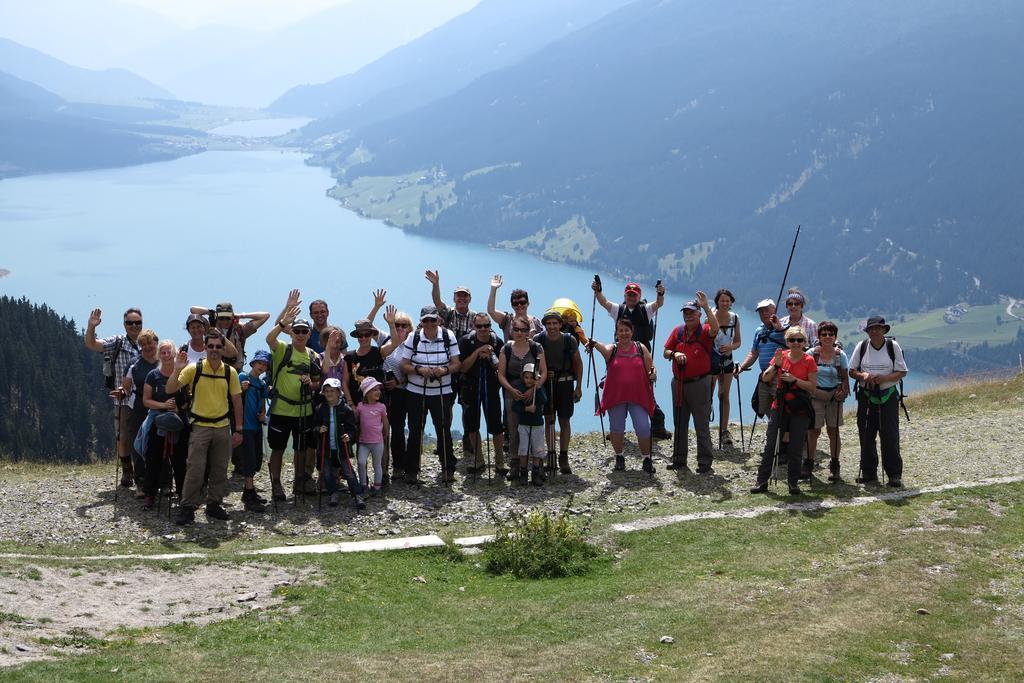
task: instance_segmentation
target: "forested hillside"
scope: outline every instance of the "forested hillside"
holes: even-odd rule
[[[26,300],[0,296],[0,457],[16,460],[35,459],[81,462],[110,457],[113,446],[111,402],[103,385],[101,355],[86,349],[81,334],[76,330],[74,321],[59,316],[45,305],[35,305]]]
[[[1022,295],[1019,265],[1024,259],[1024,195],[1019,190],[1024,154],[1023,44],[1024,4],[999,0],[974,6],[946,0],[899,3],[867,1],[749,3],[738,0],[638,0],[515,65],[483,76],[455,94],[402,116],[351,131],[345,141],[315,160],[333,167],[340,184],[331,194],[366,214],[386,217],[390,196],[409,204],[409,181],[423,185],[419,212],[410,209],[398,224],[420,233],[525,249],[551,259],[578,262],[686,287],[713,282],[774,297],[796,223],[804,227],[791,278],[833,315],[936,308],[958,301],[991,301],[996,294]],[[364,179],[372,180],[372,191],[354,197]]]

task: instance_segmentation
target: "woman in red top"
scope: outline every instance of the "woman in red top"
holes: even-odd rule
[[[617,343],[608,346],[591,339],[590,346],[600,352],[607,364],[607,374],[600,406],[600,413],[608,413],[610,438],[615,454],[615,471],[625,471],[625,460],[623,455],[626,414],[630,415],[643,461],[643,471],[650,473],[655,472],[651,456],[651,427],[650,418],[654,410],[654,402],[652,384],[655,379],[655,370],[650,352],[641,344],[633,340],[633,324],[628,318],[620,318],[616,324]]]
[[[771,364],[762,372],[762,380],[770,384],[775,381],[777,394],[771,406],[772,410],[765,445],[755,487],[751,489],[750,493],[765,493],[772,473],[779,431],[789,432],[791,443],[804,444],[808,428],[813,421],[812,394],[816,390],[817,366],[813,357],[803,350],[807,340],[804,332],[798,325],[787,329],[785,336],[788,352],[781,349],[777,351]],[[800,458],[789,457],[787,477],[790,495],[799,495],[801,491],[798,484],[801,466]]]

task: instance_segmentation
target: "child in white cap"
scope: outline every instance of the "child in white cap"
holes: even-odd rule
[[[370,496],[377,495],[381,490],[384,471],[383,463],[390,438],[389,424],[385,405],[380,402],[382,391],[382,384],[374,378],[368,377],[360,383],[359,390],[364,399],[355,408],[359,426],[359,442],[357,455],[360,481],[364,487],[368,482],[368,460],[372,455],[374,475],[374,482],[370,490]]]

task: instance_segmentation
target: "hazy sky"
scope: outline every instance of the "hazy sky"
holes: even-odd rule
[[[273,29],[299,20],[304,17],[331,6],[345,4],[351,0],[120,0],[126,4],[140,6],[162,14],[184,28],[193,28],[205,24],[223,24],[259,30]]]

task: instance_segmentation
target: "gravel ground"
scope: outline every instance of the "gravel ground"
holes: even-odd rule
[[[70,467],[62,473],[49,466],[37,474],[27,465],[8,466],[0,485],[0,527],[3,540],[59,553],[61,545],[89,543],[109,544],[111,552],[122,552],[138,544],[157,544],[176,549],[189,542],[210,549],[234,540],[261,547],[311,539],[358,539],[426,533],[471,533],[492,527],[488,506],[498,515],[538,507],[560,509],[573,494],[571,513],[592,518],[600,525],[642,516],[736,508],[788,500],[749,496],[759,456],[742,453],[738,447],[717,452],[712,475],[667,471],[672,442],[655,442],[656,475],[643,474],[635,444],[626,446],[628,472],[611,473],[612,453],[597,433],[573,437],[572,475],[554,475],[543,488],[515,486],[462,475],[461,464],[455,484],[447,488],[438,483],[436,457],[424,455],[426,485],[416,489],[396,482],[382,498],[370,498],[366,510],[358,513],[348,505],[318,509],[316,496],[307,497],[296,505],[291,501],[263,514],[243,513],[240,499],[241,479],[232,479],[226,506],[233,513],[231,522],[207,522],[200,508],[195,526],[183,530],[169,521],[165,503],[162,514],[142,510],[139,502],[124,488],[113,501],[113,467]],[[977,480],[985,477],[1024,474],[1024,454],[1018,436],[1024,398],[1010,395],[1004,409],[993,412],[966,408],[955,415],[912,415],[912,422],[900,424],[907,487]],[[817,470],[811,495],[845,498],[865,494],[865,488],[852,482],[857,473],[856,430],[851,417],[842,429],[844,448],[841,458],[846,484],[829,485],[826,468]],[[753,450],[763,449],[764,425],[757,425]],[[690,433],[690,465],[695,465],[695,443]],[[257,486],[268,489],[266,480],[257,477]],[[819,464],[828,459],[819,451]]]

